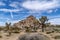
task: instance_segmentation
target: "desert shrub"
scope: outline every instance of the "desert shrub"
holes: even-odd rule
[[[54,31],[50,32],[53,33],[54,33]]]
[[[60,39],[60,35],[56,36],[54,38],[56,39]]]
[[[14,30],[13,33],[20,33],[20,31],[16,30]]]
[[[52,32],[46,32],[46,34],[50,34]]]
[[[30,32],[30,27],[25,26],[25,30],[26,32]]]
[[[0,37],[1,38],[2,38],[1,34]]]
[[[21,28],[19,28],[15,26],[15,27],[10,28],[12,29],[12,33],[20,33],[21,32]]]
[[[60,32],[60,29],[56,29],[58,28],[54,29],[56,32]]]
[[[46,34],[54,33],[54,31],[48,31],[50,32],[46,32]]]
[[[12,33],[19,33],[21,32],[15,31]]]

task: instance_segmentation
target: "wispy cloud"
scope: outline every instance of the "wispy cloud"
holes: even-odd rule
[[[19,2],[10,2],[12,3],[8,5],[12,7],[15,8],[19,8],[20,4]]]
[[[47,13],[52,13],[54,11],[52,10],[48,10]]]
[[[0,6],[5,6],[6,4],[0,1]]]
[[[5,22],[6,23],[8,18],[4,17],[6,18],[3,17],[0,17],[0,26],[5,26]]]
[[[5,26],[6,21],[7,22],[12,24],[13,26],[13,24],[18,22],[19,21],[21,20],[13,20],[9,18],[5,18],[1,17],[0,20],[0,26]]]
[[[50,13],[54,10],[51,10],[55,8],[60,8],[59,0],[49,0],[51,1],[45,0],[27,0],[23,2],[18,2],[14,1],[16,2],[12,2],[8,5],[14,8],[20,9],[21,7],[27,9],[28,11],[29,9],[31,13],[36,13],[39,12],[39,13],[44,11],[48,11],[46,12]],[[35,11],[36,12],[34,12],[34,11]]]
[[[5,26],[5,23],[4,22],[0,22],[0,26]]]
[[[52,24],[56,25],[60,25],[60,18],[55,18],[48,21],[49,22]]]
[[[52,15],[54,16],[48,16],[49,20],[47,21],[50,22],[52,24],[57,25],[55,24],[60,25],[60,15],[55,15],[57,16]]]
[[[23,9],[19,10],[21,9],[0,9],[0,11],[6,12],[10,12],[12,19],[13,17],[13,13],[11,12],[18,12],[22,10]]]
[[[3,10],[2,8],[0,9],[0,24],[2,24],[8,21],[8,22],[11,22],[12,24],[18,22],[19,20],[26,18],[27,16],[32,15],[35,16],[37,19],[40,18],[42,15],[45,15],[48,16],[48,17],[50,20],[48,21],[51,22],[52,24],[56,24],[59,23],[60,24],[60,22],[58,22],[60,19],[59,17],[60,17],[60,14],[57,11],[60,9],[57,9],[57,8],[60,8],[60,3],[59,2],[60,0],[50,0],[50,1],[47,1],[47,0],[22,0],[23,2],[21,2],[17,0],[15,1],[10,0],[10,2],[8,0],[2,0],[0,1],[0,6],[4,6]],[[8,3],[7,6],[5,6],[6,4],[5,3]],[[51,14],[47,14],[47,15],[45,13],[51,13]],[[14,9],[10,9],[10,8],[14,8]],[[6,9],[6,8],[9,8],[9,9]],[[53,18],[53,19],[50,19],[50,18]],[[8,14],[10,12],[10,14]],[[54,14],[56,12],[56,14]],[[57,15],[59,15],[58,17]],[[1,22],[1,20],[3,21]],[[5,1],[5,2],[2,2]],[[19,14],[16,14],[19,13]],[[7,7],[5,8],[5,7]],[[4,12],[2,13],[2,12]],[[4,13],[6,13],[4,14]],[[13,14],[13,13],[15,13]],[[39,13],[37,14],[37,13]],[[56,15],[56,14],[58,14]],[[10,16],[12,16],[10,17]],[[56,16],[54,17],[54,16]],[[1,18],[1,17],[3,17]],[[7,17],[5,18],[5,17]],[[9,3],[8,3],[9,2]],[[6,15],[7,14],[7,15]],[[10,16],[9,16],[10,15]],[[9,16],[9,17],[8,16]],[[57,17],[57,18],[56,17]]]
[[[0,9],[0,11],[7,12],[17,12],[21,10],[19,9]]]
[[[19,22],[21,20],[17,20],[11,21],[13,20],[7,20],[9,21],[1,22],[0,20],[0,26],[5,26],[5,24],[6,22],[11,23],[12,26],[13,24]]]
[[[15,23],[19,22],[21,20],[13,20],[15,21],[9,21],[13,24],[12,25]]]
[[[59,5],[58,0],[53,0],[48,2],[43,0],[44,1],[39,2],[41,1],[34,0],[36,1],[27,1],[23,2],[23,5],[22,6],[27,9],[34,11],[35,9],[36,11],[45,10],[52,9],[60,7],[60,3]]]

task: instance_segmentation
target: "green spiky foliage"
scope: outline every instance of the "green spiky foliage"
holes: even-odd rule
[[[39,20],[40,20],[42,27],[41,25],[42,29],[42,32],[44,32],[45,24],[45,22],[49,21],[48,20],[46,16],[42,16]]]

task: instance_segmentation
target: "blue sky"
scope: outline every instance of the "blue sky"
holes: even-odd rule
[[[26,18],[27,16],[32,15],[36,17],[37,19],[41,17],[42,16],[47,16],[49,18],[47,19],[51,19],[47,22],[50,22],[52,24],[60,24],[60,0],[0,0],[0,25],[3,25],[7,22],[11,22],[12,24]]]

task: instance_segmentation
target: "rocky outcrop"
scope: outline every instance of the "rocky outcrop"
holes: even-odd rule
[[[32,26],[39,27],[40,23],[39,25],[39,22],[34,16],[30,15],[30,16],[23,20],[19,21],[19,22],[14,24],[14,26],[16,26],[20,28],[27,26],[28,27]]]

